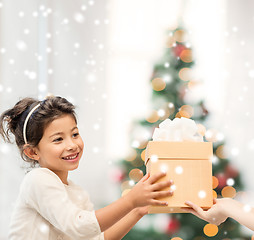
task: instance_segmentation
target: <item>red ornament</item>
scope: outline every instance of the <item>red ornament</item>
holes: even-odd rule
[[[180,224],[179,220],[175,218],[171,218],[168,224],[167,231],[168,234],[171,235],[177,233],[180,228]]]
[[[225,173],[220,173],[214,176],[218,179],[218,189],[221,189],[225,187],[226,186],[227,178],[224,174]]]
[[[225,169],[225,174],[227,177],[228,178],[235,178],[239,175],[239,171],[233,166],[230,164],[228,164]]]
[[[176,57],[180,57],[180,54],[183,53],[181,52],[187,48],[185,46],[181,44],[177,44],[173,49],[173,51]]]
[[[112,182],[114,182],[118,183],[122,181],[124,179],[125,175],[122,170],[118,168],[115,168],[110,171],[110,175],[109,176]]]

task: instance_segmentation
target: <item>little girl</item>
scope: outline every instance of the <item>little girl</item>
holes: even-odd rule
[[[12,108],[4,112],[0,117],[0,133],[6,141],[10,142],[12,134],[24,160],[30,162],[33,167],[39,164],[39,168],[35,168],[26,175],[22,183],[11,221],[9,237],[10,240],[55,240],[59,239],[70,240],[99,240],[104,239],[119,240],[134,226],[137,221],[147,213],[147,205],[164,206],[167,202],[157,200],[157,198],[173,195],[171,191],[166,191],[161,189],[171,186],[172,181],[156,182],[166,174],[161,173],[153,176],[146,175],[134,186],[130,192],[113,203],[101,209],[94,211],[87,193],[78,186],[68,179],[68,172],[77,168],[83,152],[84,145],[77,126],[77,121],[74,110],[74,106],[63,97],[51,97],[41,102],[32,98],[25,98],[21,100]]]

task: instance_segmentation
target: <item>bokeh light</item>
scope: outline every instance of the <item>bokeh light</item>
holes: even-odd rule
[[[228,178],[227,181],[227,185],[229,186],[233,186],[235,184],[235,180],[232,178]]]
[[[163,120],[164,120],[168,118],[169,118],[169,117],[171,114],[169,109],[159,109],[158,112],[158,114],[160,118],[158,119]]]
[[[182,51],[180,55],[180,59],[184,62],[188,63],[192,62],[193,58],[192,60],[192,51],[190,49],[186,49]]]
[[[224,198],[234,198],[236,194],[236,191],[234,187],[230,186],[226,186],[222,189],[221,193]]]
[[[146,117],[147,122],[152,123],[154,123],[158,121],[160,117],[159,116],[157,112],[158,111],[153,110],[147,118]]]
[[[205,137],[207,141],[212,142],[216,142],[222,139],[219,137],[221,137],[219,132],[215,129],[208,129],[205,134]]]
[[[202,136],[205,136],[206,129],[204,125],[200,124],[197,124],[198,130],[197,129],[198,133]]]
[[[137,155],[136,151],[134,150],[133,149],[125,160],[130,162],[136,159]]]
[[[185,31],[181,29],[180,29],[176,31],[175,30],[174,37],[177,42],[184,42],[188,39],[186,39],[187,36]]]
[[[216,225],[212,224],[206,224],[204,228],[203,227],[204,234],[208,236],[208,237],[212,237],[216,235],[218,232],[218,227]]]
[[[215,199],[219,196],[217,196],[217,192],[213,190],[212,192],[213,196],[213,199]]]
[[[190,118],[193,116],[194,112],[193,106],[192,108],[190,105],[184,105],[180,108],[179,113],[181,116],[181,117]]]
[[[182,238],[178,237],[173,237],[175,238],[171,238],[171,240],[184,240]]]
[[[217,177],[213,176],[212,179],[213,185],[213,189],[217,188],[217,187],[219,183],[219,182]]]
[[[141,154],[141,158],[144,162],[145,160],[145,158],[146,150],[144,149]]]
[[[139,148],[140,146],[140,142],[137,140],[133,140],[131,146],[134,148]]]
[[[170,38],[169,36],[166,43],[166,47],[168,48],[172,48],[176,43],[174,36],[170,36]]]
[[[168,104],[169,115],[173,114],[175,112],[175,108],[174,103],[170,102]]]
[[[121,190],[123,191],[127,189],[131,189],[133,187],[130,183],[130,181],[124,181],[121,185]]]
[[[227,157],[225,151],[224,145],[219,146],[216,150],[216,154],[219,158],[224,159],[228,158]]]
[[[136,158],[135,160],[131,162],[131,165],[135,167],[140,167],[144,165],[144,163],[140,158]]]
[[[129,174],[130,179],[131,179],[136,182],[138,182],[141,178],[142,180],[143,174],[143,172],[139,169],[135,168],[137,169],[132,169]]]
[[[181,80],[186,81],[188,81],[192,80],[192,71],[194,71],[190,68],[182,68],[179,72],[179,76]]]
[[[160,78],[156,78],[152,80],[152,86],[155,91],[160,91],[164,90],[166,86],[166,81],[165,83],[164,79]]]

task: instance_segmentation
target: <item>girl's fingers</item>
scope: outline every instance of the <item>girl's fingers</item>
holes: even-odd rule
[[[152,190],[155,191],[157,191],[167,187],[171,187],[169,186],[173,185],[173,181],[171,180],[167,181],[165,181],[153,184],[152,186]]]
[[[143,182],[145,182],[148,178],[149,180],[150,174],[151,173],[148,173],[144,176],[143,177],[140,181]]]
[[[154,175],[150,176],[148,180],[150,184],[153,184],[157,181],[163,177],[167,176],[166,175],[166,173],[160,172],[162,173],[158,173]]]
[[[153,199],[161,198],[171,196],[173,195],[173,191],[169,190],[167,191],[162,191],[154,192],[152,196],[153,196]]]
[[[168,202],[164,201],[160,201],[160,200],[153,199],[153,201],[152,199],[150,205],[155,206],[168,206]]]

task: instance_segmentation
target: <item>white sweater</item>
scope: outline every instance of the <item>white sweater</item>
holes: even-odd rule
[[[68,185],[63,184],[59,177],[47,168],[39,168],[27,173],[21,185],[20,191],[11,221],[9,237],[10,240],[94,240],[104,240],[104,235],[101,231],[93,209],[93,205],[90,201],[87,193],[82,188],[70,181],[68,181]]]

